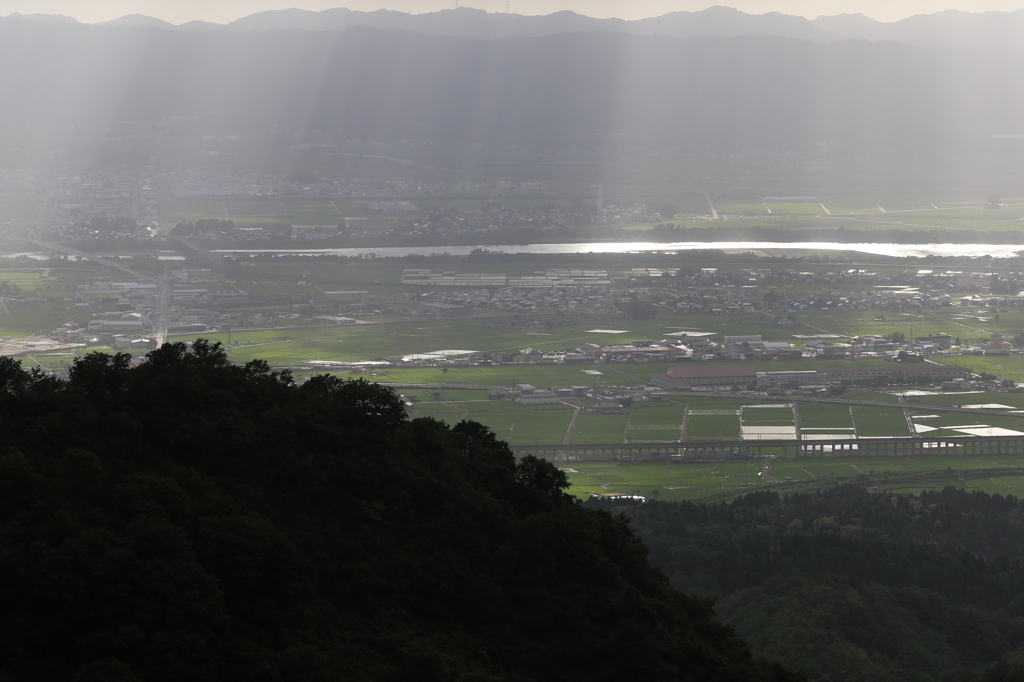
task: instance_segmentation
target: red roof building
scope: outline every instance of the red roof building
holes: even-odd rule
[[[670,367],[666,374],[652,375],[652,383],[663,388],[671,389],[698,386],[722,386],[745,385],[757,380],[757,375],[753,365],[749,364],[700,364],[696,364]]]

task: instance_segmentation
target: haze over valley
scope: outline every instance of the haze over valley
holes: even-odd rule
[[[1006,682],[1024,677],[1024,52],[1024,11],[944,11],[883,21],[853,12],[813,17],[715,7],[621,20],[562,11],[536,16],[459,7],[431,12],[277,8],[216,23],[178,9],[92,21],[26,9],[0,19],[0,581],[7,616],[0,626],[0,680],[167,680],[558,682],[567,679]]]

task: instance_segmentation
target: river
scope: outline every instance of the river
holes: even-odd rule
[[[966,258],[985,256],[1000,257],[1012,257],[1024,250],[1024,245],[956,244],[903,244],[803,242],[784,243],[772,242],[681,242],[671,243],[649,242],[599,242],[595,243],[581,243],[469,246],[426,246],[363,248],[282,249],[217,249],[213,253],[230,254],[321,255],[395,257],[410,255],[428,255],[435,254],[466,255],[476,249],[514,253],[548,254],[669,252],[698,249],[718,249],[731,251],[798,250],[828,251],[851,251],[884,256],[958,256]]]
[[[948,256],[968,258],[990,256],[997,258],[1012,257],[1024,251],[1024,244],[995,245],[987,244],[951,244],[947,243],[927,244],[845,243],[816,242],[596,242],[510,245],[426,246],[391,247],[256,249],[214,249],[213,253],[222,254],[257,255],[261,254],[314,256],[329,255],[356,257],[398,257],[410,255],[466,255],[477,249],[519,254],[619,253],[672,252],[697,249],[716,249],[734,252],[755,251],[849,251],[891,257],[906,257]],[[182,256],[169,255],[167,250],[145,253],[103,253],[109,257],[129,257],[135,255],[157,256],[161,260],[183,260]],[[50,254],[34,253],[1,254],[5,257],[26,256],[38,259],[50,258]]]

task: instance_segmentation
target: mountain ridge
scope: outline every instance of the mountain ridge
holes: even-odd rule
[[[402,30],[438,35],[484,39],[531,37],[573,32],[598,31],[650,36],[663,35],[676,38],[769,35],[821,42],[860,40],[885,40],[935,46],[942,45],[1018,51],[1016,36],[1024,32],[1024,10],[973,13],[957,10],[915,15],[893,22],[882,22],[860,14],[821,15],[813,19],[776,12],[750,14],[726,6],[718,5],[697,11],[679,11],[633,21],[614,18],[600,19],[565,10],[545,15],[523,15],[500,13],[465,7],[418,14],[383,9],[369,12],[338,8],[317,11],[292,8],[257,12],[224,24],[196,21],[175,25],[160,19],[134,13],[95,26],[158,28],[177,31],[254,31],[299,30],[322,32],[341,31],[360,26],[389,30]],[[5,18],[42,22],[79,22],[59,15],[22,15],[17,13]]]

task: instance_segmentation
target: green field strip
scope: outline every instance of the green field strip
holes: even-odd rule
[[[518,414],[497,413],[485,414],[478,414],[474,412],[470,412],[467,419],[481,423],[488,427],[500,440],[507,440],[510,436],[510,432],[518,417]]]
[[[1024,493],[1024,455],[1008,455],[978,458],[962,458],[966,483],[958,481],[961,458],[954,456],[848,457],[832,457],[827,455],[820,457],[776,458],[772,460],[770,476],[780,484],[807,485],[830,485],[839,481],[862,477],[886,490],[918,492],[922,489],[936,489],[949,485],[965,486],[1005,494],[1016,490]],[[709,489],[708,495],[716,494]],[[901,480],[905,483],[892,483]]]
[[[852,412],[855,423],[857,437],[898,437],[911,435],[903,411],[898,409],[885,409],[876,407],[852,406]]]
[[[570,493],[586,497],[591,493],[602,494],[640,494],[650,498],[673,501],[697,499],[722,492],[724,487],[731,486],[735,476],[731,476],[741,465],[750,467],[750,463],[724,462],[716,465],[700,464],[673,464],[658,462],[585,463],[569,462],[562,469],[572,469],[578,473],[567,473],[571,484]],[[748,480],[752,479],[754,471],[751,467]]]
[[[690,440],[711,438],[730,439],[735,439],[739,437],[740,427],[740,419],[738,415],[710,415],[694,414],[692,410],[688,418],[685,437]]]
[[[526,408],[512,401],[504,400],[476,400],[469,402],[461,402],[457,403],[458,407],[468,410],[474,414],[518,414]]]
[[[573,414],[573,408],[563,405],[537,405],[523,407],[520,418],[513,429],[509,440],[510,444],[526,446],[538,444],[557,444],[562,443]]]
[[[801,429],[840,428],[840,429],[853,428],[853,420],[849,406],[824,403],[801,402],[796,405],[799,415]]]
[[[581,413],[577,417],[574,429],[569,442],[573,444],[598,443],[623,443],[628,415],[598,415]]]
[[[75,310],[20,309],[11,304],[0,306],[0,336],[9,336],[15,338],[22,338],[37,334],[45,334],[64,323],[82,316],[81,311]]]
[[[900,396],[890,393],[877,391],[859,390],[853,390],[843,394],[842,399],[848,400],[877,402],[900,403]]]
[[[452,424],[462,420],[468,412],[442,403],[421,403],[416,406],[414,416],[417,417],[431,417],[445,421]]]
[[[992,494],[1009,495],[1011,494],[1018,497],[1024,496],[1024,475],[1020,476],[1006,476],[995,478],[991,477],[987,478],[975,478],[969,477],[965,479],[963,486],[970,490],[976,490]]]
[[[684,406],[673,403],[633,403],[626,435],[627,440],[631,442],[677,441],[681,437]]]
[[[739,411],[744,405],[752,402],[751,399],[722,398],[685,396],[676,399],[677,401],[686,403],[691,411],[696,410],[713,410],[715,409]]]
[[[460,403],[468,402],[499,403],[504,401],[490,401],[488,391],[451,387],[442,387],[444,388],[402,389],[402,393],[407,395],[411,393],[417,395],[422,402],[445,402],[453,400]],[[441,398],[435,398],[436,393]]]
[[[770,408],[754,407],[743,407],[741,416],[744,423],[768,422],[772,423],[779,422],[792,424],[794,420],[794,416],[792,406],[785,404],[781,404],[777,407]]]
[[[636,428],[647,425],[656,426],[671,426],[678,428],[682,420],[683,406],[672,403],[663,404],[655,403],[633,403],[631,417],[631,428]]]

